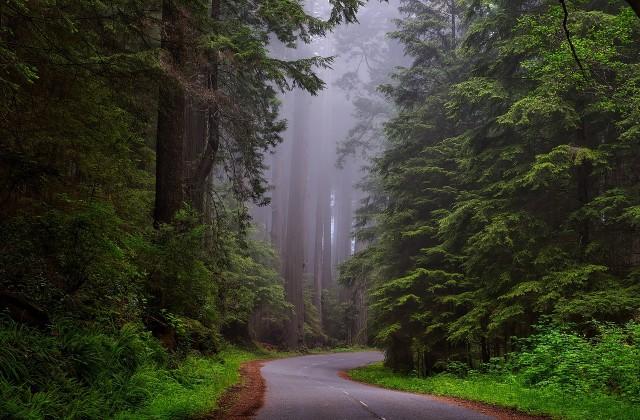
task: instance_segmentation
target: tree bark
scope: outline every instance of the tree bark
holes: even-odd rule
[[[162,22],[161,49],[167,53],[168,65],[170,69],[161,79],[159,89],[156,158],[156,191],[154,215],[154,223],[156,227],[163,223],[170,223],[183,202],[183,178],[184,166],[183,151],[185,124],[185,96],[183,88],[174,73],[179,72],[185,56],[184,45],[184,23],[182,14],[172,0],[162,0]]]
[[[333,274],[337,277],[339,265],[349,258],[351,254],[353,210],[352,208],[353,178],[354,161],[350,160],[345,163],[343,170],[339,173],[336,181],[334,211],[334,233],[335,239],[333,255]],[[348,290],[340,288],[339,299],[343,301],[350,298]]]
[[[322,195],[322,190],[320,186],[317,193],[317,199],[315,217],[314,253],[313,258],[314,297],[314,305],[318,310],[321,315],[322,313],[322,269],[321,271],[322,263],[322,244],[323,228],[321,216],[322,206],[324,197]]]
[[[293,146],[291,158],[291,174],[287,216],[286,239],[285,243],[286,253],[284,276],[285,280],[285,289],[287,301],[293,305],[294,313],[289,323],[287,342],[289,348],[299,348],[304,346],[304,298],[303,291],[304,281],[303,277],[304,269],[304,249],[303,242],[305,238],[304,232],[305,228],[304,205],[307,171],[305,119],[309,104],[301,98],[302,93],[298,93],[296,99],[296,111],[294,115]]]
[[[315,221],[316,226],[315,241],[314,286],[314,302],[320,314],[322,314],[322,307],[321,302],[322,294],[322,290],[330,286],[331,282],[331,229],[330,225],[331,209],[331,194],[328,176],[325,174],[319,174],[317,197],[317,207]]]
[[[189,181],[189,189],[190,199],[194,209],[201,213],[204,209],[205,195],[207,192],[207,179],[211,175],[219,149],[220,141],[220,116],[219,107],[215,100],[215,94],[213,102],[209,104],[207,108],[207,115],[206,146]],[[208,58],[208,68],[205,72],[206,76],[206,86],[209,91],[215,93],[219,88],[218,51],[213,51]],[[211,0],[211,19],[215,21],[220,20],[221,4],[220,0]]]
[[[321,217],[322,217],[323,232],[322,253],[322,259],[321,266],[322,274],[321,279],[323,289],[327,289],[333,287],[332,252],[332,247],[333,245],[331,227],[331,191],[329,187],[327,190],[327,195],[323,206],[324,206]]]

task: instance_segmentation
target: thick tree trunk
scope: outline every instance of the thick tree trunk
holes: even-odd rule
[[[328,288],[331,284],[331,228],[330,224],[331,212],[331,200],[330,181],[327,174],[320,174],[319,178],[317,194],[317,207],[315,221],[315,227],[316,231],[315,242],[314,283],[314,302],[320,314],[322,314],[321,298],[323,289]]]
[[[333,245],[331,227],[331,193],[330,189],[327,189],[327,195],[323,206],[323,210],[321,216],[323,229],[322,260],[321,266],[322,274],[322,285],[323,289],[327,289],[333,287],[332,253],[332,247]]]
[[[353,185],[352,187],[353,162],[349,161],[344,168],[339,174],[339,178],[336,183],[336,191],[335,204],[336,208],[335,223],[335,233],[336,239],[334,260],[336,267],[351,256],[351,246],[352,238],[351,234],[353,217],[352,200]]]
[[[175,75],[179,72],[184,59],[184,22],[182,14],[172,0],[164,0],[162,4],[162,27],[161,46],[163,51],[167,53],[167,65],[170,69],[160,82],[159,90],[156,159],[156,191],[154,215],[154,225],[158,226],[163,223],[170,223],[183,202],[183,175],[184,169],[183,148],[185,125],[185,97],[183,88]]]
[[[214,98],[214,103],[208,104],[206,114],[206,145],[197,165],[194,169],[189,181],[189,192],[191,202],[195,210],[202,213],[204,209],[205,197],[208,185],[207,180],[212,172],[218,152],[220,141],[220,116],[219,107]],[[218,90],[219,84],[218,56],[217,51],[213,51],[208,58],[207,68],[205,72],[207,90],[214,93]],[[217,21],[220,17],[220,12],[221,4],[220,0],[212,0],[210,13],[212,20]]]
[[[314,289],[314,304],[320,314],[322,314],[322,291],[323,287],[322,282],[322,252],[323,226],[321,216],[323,202],[324,198],[321,192],[322,188],[319,188],[318,192],[315,220],[314,252],[313,261],[314,259],[313,267]]]
[[[303,203],[305,195],[307,173],[306,150],[305,114],[308,109],[308,102],[298,94],[294,116],[293,145],[291,160],[291,167],[290,190],[288,202],[286,237],[286,254],[284,275],[285,281],[285,289],[287,301],[293,305],[294,313],[289,323],[287,343],[290,348],[299,348],[304,346],[304,298],[303,291],[304,281],[303,277],[304,269],[304,249],[303,242],[305,238],[304,232],[305,228],[304,207]]]
[[[271,205],[271,230],[270,234],[271,242],[279,252],[282,259],[282,231],[283,227],[282,208],[285,204],[284,200],[285,196],[282,192],[285,184],[281,175],[283,160],[281,159],[280,152],[274,156],[272,167],[272,175],[271,182],[273,189]]]

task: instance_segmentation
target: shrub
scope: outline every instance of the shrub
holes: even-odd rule
[[[618,395],[630,401],[640,402],[640,322],[630,322],[623,326],[604,324],[596,324],[597,335],[590,338],[560,327],[545,327],[538,333],[524,340],[524,347],[522,351],[512,354],[510,358],[510,367],[523,377],[526,383],[535,386],[557,386],[577,392],[601,391]]]

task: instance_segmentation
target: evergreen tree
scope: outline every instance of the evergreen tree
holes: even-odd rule
[[[631,10],[604,2],[578,3],[569,8],[568,30],[580,64],[576,60],[563,29],[564,9],[553,2],[497,1],[454,4],[442,2],[404,2],[405,16],[395,34],[416,61],[395,75],[397,82],[383,88],[398,108],[398,116],[386,124],[387,145],[375,164],[372,178],[380,184],[385,205],[375,218],[374,246],[356,257],[349,268],[377,264],[379,268],[367,271],[373,286],[372,309],[378,341],[387,347],[387,363],[395,368],[428,373],[451,358],[475,364],[511,350],[511,336],[527,335],[542,314],[587,329],[589,320],[627,321],[640,306],[640,295],[636,280],[637,246],[634,238],[638,192],[635,186],[637,152],[633,110],[637,105],[636,77],[638,24]]]

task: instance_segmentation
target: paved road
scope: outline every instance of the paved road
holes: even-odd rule
[[[378,352],[357,352],[306,356],[272,361],[265,364],[261,371],[267,385],[264,405],[257,414],[257,420],[352,420],[356,419],[401,420],[431,419],[444,420],[491,419],[489,417],[465,408],[445,403],[429,397],[377,388],[340,378],[338,372],[382,360],[382,355]]]

